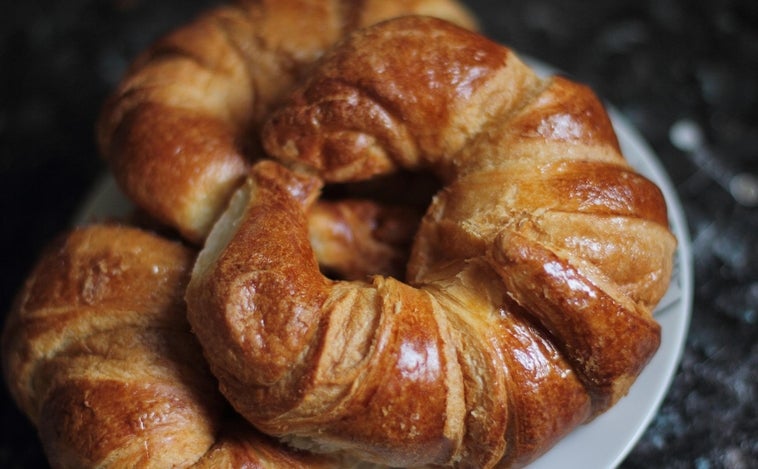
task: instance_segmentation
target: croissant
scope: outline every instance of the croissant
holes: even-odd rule
[[[183,294],[195,253],[177,243],[135,228],[105,225],[76,229],[49,247],[29,277],[7,322],[2,336],[3,368],[12,396],[37,427],[51,465],[56,468],[111,467],[184,467],[207,468],[230,467],[341,467],[336,459],[294,451],[264,436],[229,411],[203,361],[202,354],[186,320]]]
[[[131,200],[161,222],[177,230],[187,239],[200,244],[225,206],[232,191],[241,184],[250,162],[263,155],[257,138],[259,126],[272,107],[306,74],[310,65],[347,32],[392,17],[412,13],[434,15],[473,28],[475,23],[469,12],[454,0],[371,0],[356,2],[341,0],[241,0],[211,10],[160,40],[138,58],[105,105],[97,124],[98,146],[121,188]]]
[[[577,426],[609,408],[622,397],[659,346],[660,328],[650,313],[668,286],[676,240],[668,229],[665,202],[658,187],[632,169],[624,159],[604,107],[590,89],[560,77],[541,79],[509,49],[447,22],[422,16],[393,19],[356,32],[329,51],[263,127],[262,143],[267,153],[280,161],[258,161],[211,232],[195,264],[186,293],[189,320],[224,396],[240,414],[262,431],[300,447],[322,452],[342,451],[368,461],[394,466],[515,467],[528,463]],[[433,172],[443,183],[420,223],[404,278],[378,275],[368,279],[338,280],[323,275],[308,236],[308,215],[325,184],[368,179],[402,169]]]

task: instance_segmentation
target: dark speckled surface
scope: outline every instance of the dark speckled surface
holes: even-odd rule
[[[485,31],[494,38],[553,65],[593,87],[599,95],[615,105],[644,135],[669,173],[683,202],[693,243],[695,274],[695,297],[690,330],[683,357],[668,394],[651,425],[623,463],[622,468],[758,468],[758,418],[756,414],[758,362],[758,72],[758,2],[751,0],[648,0],[582,1],[576,0],[470,1],[471,8],[482,17]],[[100,104],[132,57],[158,35],[211,3],[194,0],[71,0],[64,2],[40,0],[7,5],[0,19],[0,200],[2,261],[0,265],[0,311],[7,311],[12,298],[42,246],[65,228],[103,166],[94,149],[93,126]],[[0,468],[46,467],[33,429],[11,403],[3,387],[0,439]]]

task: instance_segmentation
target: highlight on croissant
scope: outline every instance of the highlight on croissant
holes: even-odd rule
[[[3,372],[14,400],[37,428],[52,467],[370,467],[521,467],[536,459],[571,431],[610,408],[625,395],[659,346],[661,331],[651,312],[668,288],[676,240],[668,228],[667,209],[660,189],[626,163],[605,108],[589,88],[562,77],[541,78],[511,50],[476,33],[476,18],[455,0],[245,0],[211,9],[157,41],[136,60],[103,109],[98,124],[98,145],[121,189],[144,216],[76,228],[51,244],[31,273],[6,321],[2,339]]]

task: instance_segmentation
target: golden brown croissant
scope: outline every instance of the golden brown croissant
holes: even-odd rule
[[[178,244],[137,229],[104,225],[78,229],[50,247],[34,269],[7,320],[2,343],[4,374],[14,399],[37,427],[52,467],[185,467],[208,468],[231,467],[339,467],[336,460],[290,450],[262,435],[228,411],[186,321],[183,293],[195,253]]]
[[[188,239],[200,244],[226,203],[229,195],[241,183],[250,161],[260,156],[257,128],[275,103],[303,76],[310,64],[348,31],[396,16],[413,13],[435,15],[473,28],[473,17],[454,0],[370,0],[357,2],[346,0],[242,0],[213,9],[159,41],[139,57],[104,108],[98,124],[98,139],[101,152],[108,161],[121,188],[134,202],[160,221],[176,229]]]
[[[659,345],[660,329],[650,312],[667,288],[676,241],[668,230],[666,208],[660,190],[626,164],[605,111],[591,90],[562,78],[540,79],[506,48],[438,19],[416,17],[393,20],[355,33],[329,52],[290,99],[266,124],[263,137],[266,150],[291,168],[267,160],[254,165],[247,183],[213,229],[195,265],[187,292],[188,316],[224,395],[245,418],[267,433],[319,451],[343,450],[370,461],[399,466],[509,467],[526,464],[575,427],[602,412],[622,397]],[[359,180],[400,169],[432,170],[445,184],[428,209],[415,240],[405,282],[380,275],[368,281],[334,281],[323,276],[308,237],[307,214],[324,182]]]

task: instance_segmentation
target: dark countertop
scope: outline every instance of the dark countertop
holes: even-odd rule
[[[758,3],[753,0],[617,0],[612,2],[568,0],[468,1],[469,5],[480,15],[489,36],[557,67],[593,87],[599,95],[615,105],[645,136],[674,182],[688,218],[694,253],[695,291],[691,325],[681,364],[658,414],[621,467],[628,468],[758,468],[758,418],[756,414],[758,363],[758,181]],[[43,245],[68,226],[73,214],[104,167],[94,148],[93,127],[100,104],[132,57],[160,33],[192,16],[211,2],[179,0],[40,1],[14,3],[0,18],[0,192],[3,258],[0,270],[0,310],[5,311]],[[34,431],[10,401],[3,386],[0,468],[45,467]]]

